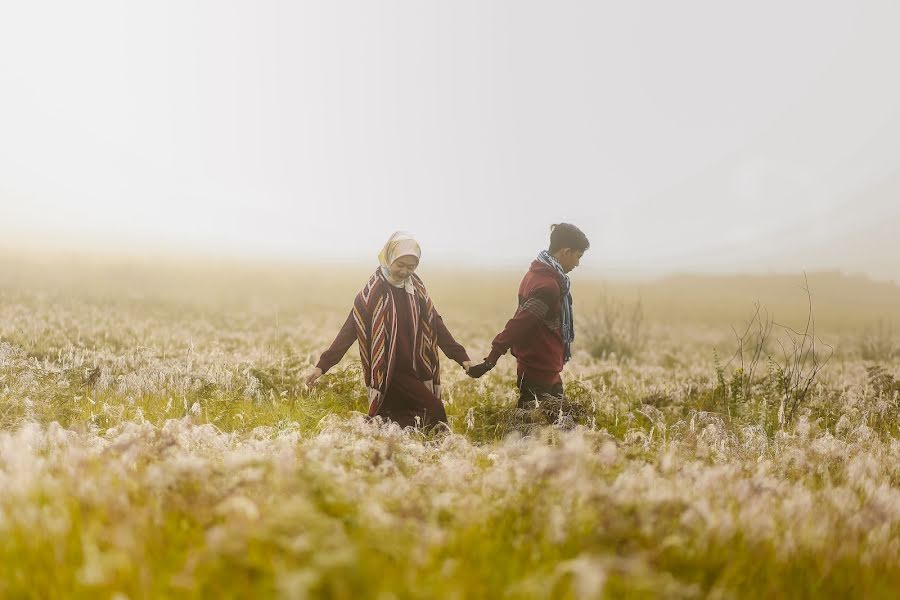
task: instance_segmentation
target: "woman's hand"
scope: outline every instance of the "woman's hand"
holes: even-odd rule
[[[316,367],[313,371],[307,378],[305,382],[308,387],[314,387],[317,383],[318,379],[324,374],[321,368]]]
[[[471,361],[465,361],[461,364],[464,369],[467,374],[469,370],[472,365]]]

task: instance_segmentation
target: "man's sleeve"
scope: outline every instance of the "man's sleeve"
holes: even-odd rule
[[[537,288],[523,301],[513,318],[508,321],[503,331],[494,338],[491,352],[485,360],[492,365],[512,347],[526,341],[535,328],[541,324],[553,304],[559,302],[559,290],[548,286]]]

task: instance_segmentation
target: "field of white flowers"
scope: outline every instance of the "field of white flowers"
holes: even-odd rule
[[[301,381],[343,321],[364,272],[307,272],[282,267],[164,266],[9,259],[0,268],[0,596],[31,598],[281,597],[290,598],[647,598],[818,597],[895,598],[900,585],[900,352],[884,309],[847,307],[857,319],[817,331],[835,350],[792,413],[781,344],[774,338],[754,377],[728,363],[737,342],[728,320],[677,319],[646,298],[644,311],[630,300],[613,301],[576,277],[577,351],[565,374],[569,403],[543,411],[516,411],[512,358],[476,382],[447,360],[445,399],[453,434],[426,434],[364,419],[365,396],[352,351],[313,393]],[[423,274],[451,330],[477,360],[515,305],[515,277],[485,284],[479,297],[454,292],[454,277]]]

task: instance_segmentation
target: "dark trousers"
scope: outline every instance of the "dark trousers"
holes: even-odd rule
[[[523,378],[518,380],[518,386],[520,393],[517,405],[518,408],[534,408],[545,396],[551,396],[560,399],[564,398],[564,391],[562,382],[554,384],[543,384],[532,382]]]

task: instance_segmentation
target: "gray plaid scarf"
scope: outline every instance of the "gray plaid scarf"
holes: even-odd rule
[[[562,336],[564,343],[564,362],[568,362],[571,357],[571,345],[574,340],[573,302],[571,292],[570,294],[571,283],[570,278],[563,270],[558,260],[545,249],[538,255],[537,260],[553,268],[557,271],[561,292],[561,322]]]

